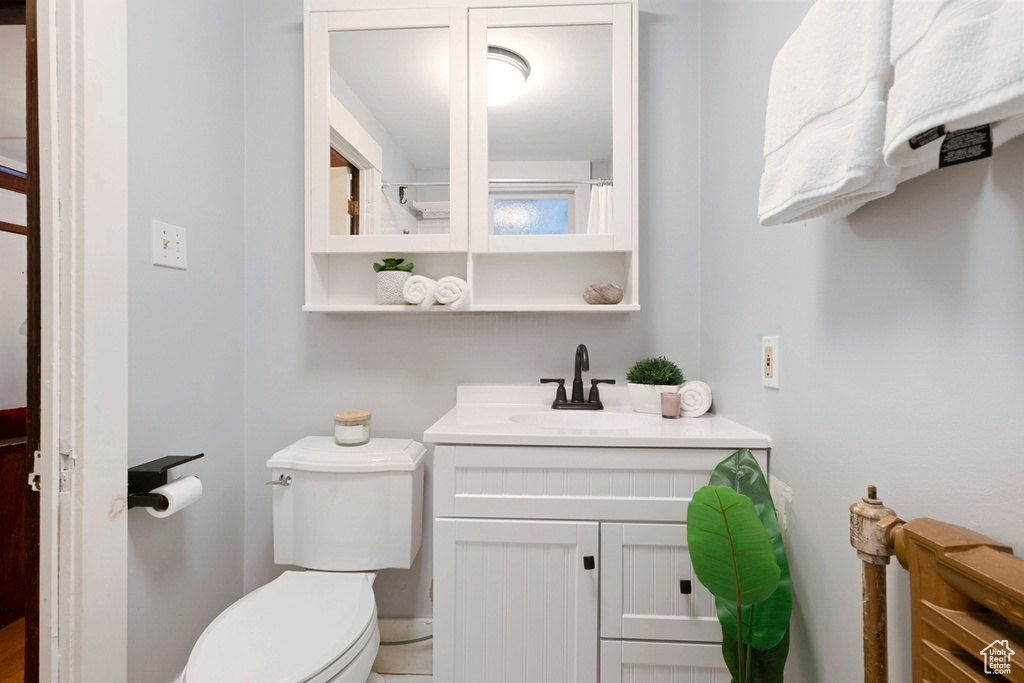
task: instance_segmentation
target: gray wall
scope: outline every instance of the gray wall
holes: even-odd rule
[[[333,411],[357,407],[372,409],[374,435],[422,438],[422,432],[453,405],[457,383],[533,382],[542,376],[571,372],[575,345],[588,343],[594,376],[623,378],[629,364],[647,354],[667,354],[695,376],[698,364],[698,157],[692,144],[698,124],[699,48],[699,2],[643,2],[641,24],[640,218],[644,237],[641,254],[643,313],[615,315],[466,314],[409,316],[303,314],[303,170],[302,4],[297,0],[245,0],[246,158],[260,162],[246,164],[246,425],[245,588],[250,591],[281,572],[272,562],[271,512],[265,460],[277,450],[305,435],[331,433]],[[429,592],[432,535],[427,527],[420,555],[411,571],[384,571],[376,586],[380,614],[387,616],[430,616]]]
[[[932,517],[969,526],[1003,542],[1024,549],[1024,516],[1020,508],[1024,465],[1018,446],[1024,438],[1024,353],[1024,138],[1004,145],[993,158],[935,172],[898,187],[894,195],[864,207],[847,220],[829,225],[820,220],[773,228],[759,228],[756,219],[768,78],[773,58],[810,6],[810,1],[709,0],[702,3],[701,78],[701,303],[702,375],[714,388],[717,411],[773,435],[772,470],[795,490],[787,537],[795,588],[795,616],[789,681],[842,683],[861,680],[860,567],[848,540],[848,507],[876,483],[882,498],[904,518]],[[905,570],[889,567],[891,680],[909,680],[909,591]],[[780,335],[780,390],[762,389],[759,379],[760,336]]]
[[[196,504],[171,517],[156,520],[140,508],[129,512],[129,682],[166,683],[179,674],[200,631],[224,608],[242,595],[243,557],[244,264],[243,32],[241,0],[163,2],[159,0],[134,0],[128,5],[129,167],[129,466],[170,454],[206,453],[206,457],[172,472],[199,475],[205,494]],[[151,260],[151,225],[153,218],[187,228],[188,271],[153,267]]]

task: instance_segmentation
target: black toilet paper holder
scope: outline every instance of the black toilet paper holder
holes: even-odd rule
[[[150,493],[155,489],[168,483],[168,470],[193,460],[204,457],[204,452],[195,455],[183,456],[167,456],[129,468],[128,473],[128,508],[139,507],[165,507],[168,500],[162,495]]]

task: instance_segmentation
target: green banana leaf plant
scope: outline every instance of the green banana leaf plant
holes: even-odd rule
[[[723,633],[723,655],[735,683],[783,683],[783,671],[789,648],[789,625],[792,609],[792,587],[788,561],[770,493],[762,471],[748,449],[742,449],[721,462],[713,471],[709,484],[695,494],[689,505],[687,531],[691,558],[697,578],[716,596],[716,608]],[[764,568],[769,560],[774,570]],[[762,539],[769,541],[766,552]]]

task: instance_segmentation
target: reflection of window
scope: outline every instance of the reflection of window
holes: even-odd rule
[[[513,196],[492,197],[491,205],[492,217],[492,235],[545,235],[568,234],[575,231],[573,228],[575,219],[571,192],[552,194],[526,194],[518,193]]]

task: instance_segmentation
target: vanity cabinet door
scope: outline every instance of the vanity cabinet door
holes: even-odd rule
[[[598,523],[540,521],[436,519],[435,524],[435,623],[434,680],[461,683],[500,681],[508,683],[592,683],[597,680],[598,654]]]
[[[689,557],[685,524],[634,524],[606,523],[601,527],[602,543],[602,637],[650,640],[721,642],[721,630],[716,614],[713,595],[697,581]]]
[[[723,660],[720,645],[684,643],[601,641],[601,683],[730,683],[732,678]]]

